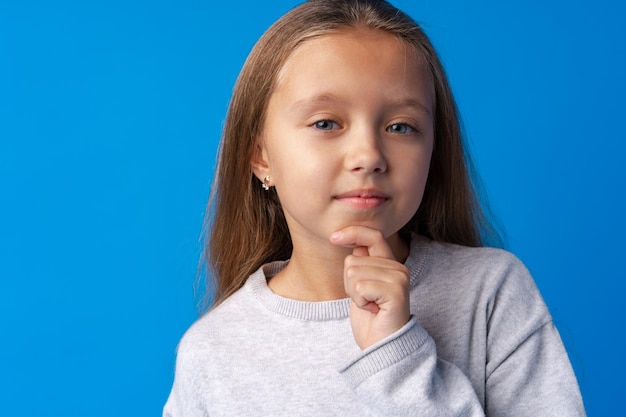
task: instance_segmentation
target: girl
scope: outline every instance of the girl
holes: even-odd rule
[[[163,416],[292,416],[296,415],[387,416],[579,416],[585,414],[575,376],[546,306],[524,266],[510,253],[481,246],[491,232],[479,208],[469,176],[455,105],[444,71],[427,37],[413,20],[383,0],[311,0],[289,11],[262,36],[250,54],[236,83],[226,122],[215,183],[207,212],[212,214],[207,255],[215,283],[213,307],[188,330],[179,345],[174,383]]]

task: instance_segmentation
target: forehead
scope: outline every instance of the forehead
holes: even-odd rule
[[[307,55],[314,51],[330,51],[335,48],[341,48],[342,46],[350,48],[365,48],[374,51],[379,47],[393,45],[391,53],[401,53],[415,61],[420,63],[424,62],[421,51],[417,47],[406,40],[387,31],[365,27],[345,27],[326,31],[311,35],[299,42],[287,57],[282,67],[279,72],[279,78],[293,65],[293,61],[301,59],[302,55]]]
[[[355,84],[365,91],[375,88],[389,95],[420,95],[430,106],[434,98],[434,90],[431,72],[422,55],[415,46],[405,40],[386,31],[364,28],[346,28],[309,38],[297,46],[287,59],[277,76],[274,92],[291,93],[303,96],[312,95],[322,88],[334,93],[339,92]]]

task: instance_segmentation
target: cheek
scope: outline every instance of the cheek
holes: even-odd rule
[[[406,181],[405,184],[406,189],[412,196],[415,201],[415,204],[419,205],[423,196],[430,169],[430,152],[426,152],[422,153],[410,161],[409,164],[410,168],[406,170],[407,174],[410,174],[405,176]]]
[[[332,152],[321,151],[307,146],[298,146],[294,143],[280,147],[274,153],[271,163],[273,172],[277,180],[293,182],[292,179],[297,178],[302,181],[306,182],[320,180],[326,180],[328,175],[333,172],[333,163]]]

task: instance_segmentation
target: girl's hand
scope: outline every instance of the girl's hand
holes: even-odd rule
[[[346,292],[351,299],[350,317],[353,334],[360,348],[364,349],[402,328],[410,320],[409,299],[409,271],[404,265],[395,260],[391,249],[381,232],[367,227],[359,226],[350,226],[332,234],[330,239],[335,245],[353,247],[353,254],[346,257],[344,264],[344,283]]]

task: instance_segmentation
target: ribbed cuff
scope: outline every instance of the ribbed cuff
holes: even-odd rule
[[[361,354],[342,369],[340,371],[350,385],[354,388],[358,387],[364,381],[375,374],[401,361],[419,349],[430,337],[427,333],[417,322],[413,315],[408,323],[396,332],[364,350]]]

